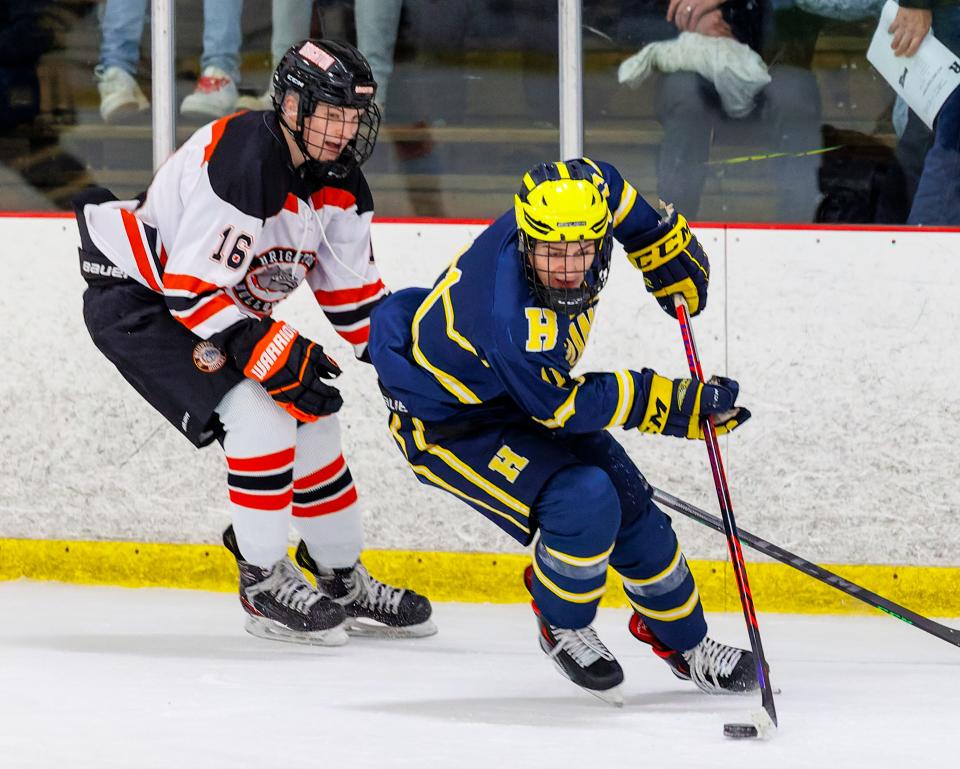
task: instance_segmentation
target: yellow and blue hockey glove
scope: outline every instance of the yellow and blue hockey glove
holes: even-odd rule
[[[671,380],[654,373],[650,385],[646,411],[638,429],[643,432],[656,433],[677,437],[704,440],[703,420],[712,414],[717,435],[723,435],[735,429],[749,419],[751,414],[746,408],[734,405],[740,388],[735,380],[723,377],[713,377],[706,383],[693,379],[679,379]]]
[[[710,267],[708,258],[683,216],[674,211],[656,227],[640,237],[625,244],[628,258],[642,272],[647,290],[651,292],[665,312],[676,318],[676,310],[671,295],[679,293],[684,296],[691,316],[699,314],[706,306]]]

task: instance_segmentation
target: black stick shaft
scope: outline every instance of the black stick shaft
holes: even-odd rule
[[[741,541],[758,551],[834,588],[843,592],[891,616],[956,646],[960,647],[960,630],[943,625],[879,595],[828,570],[740,528],[738,532]],[[654,501],[720,532],[724,532],[721,519],[702,509],[659,489],[653,489]]]
[[[747,574],[741,546],[715,428],[711,417],[703,420],[703,428],[707,450],[719,502],[723,527],[727,542],[751,647],[756,663],[757,676],[761,692],[761,704],[774,725],[778,724],[772,684],[769,675],[769,667],[765,658],[755,608]],[[704,381],[702,370],[685,301],[681,295],[675,295],[675,308],[691,376]]]

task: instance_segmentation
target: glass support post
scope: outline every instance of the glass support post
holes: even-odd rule
[[[583,151],[582,66],[582,13],[581,0],[559,0],[559,101],[560,151],[561,159],[580,157]]]
[[[174,0],[151,0],[151,38],[153,163],[155,172],[175,150],[175,102],[174,57],[175,7]]]

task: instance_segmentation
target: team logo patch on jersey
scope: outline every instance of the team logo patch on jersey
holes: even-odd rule
[[[205,373],[213,373],[223,368],[227,361],[225,353],[212,343],[205,340],[197,344],[193,350],[193,360],[197,369]]]
[[[282,300],[295,290],[304,279],[308,271],[316,264],[317,258],[315,252],[302,252],[295,249],[277,247],[257,255],[252,259],[244,279],[233,288],[233,293],[242,305],[259,314],[269,314],[276,303]]]

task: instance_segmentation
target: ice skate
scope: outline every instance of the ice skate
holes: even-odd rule
[[[620,686],[624,679],[622,668],[612,654],[600,640],[592,626],[576,629],[557,628],[545,620],[535,602],[530,601],[538,623],[540,647],[553,661],[562,675],[589,693],[617,707],[622,707],[624,700]],[[529,592],[532,584],[532,568],[528,566],[524,575],[525,584]]]
[[[706,636],[697,646],[684,652],[677,651],[662,643],[645,624],[641,615],[635,612],[629,622],[629,630],[634,637],[650,646],[654,652],[669,665],[674,675],[683,680],[691,680],[703,691],[710,694],[738,694],[752,691],[758,688],[753,652],[722,644]]]
[[[232,526],[223,533],[224,544],[237,559],[240,577],[239,588],[240,601],[248,616],[245,625],[245,630],[255,637],[309,645],[336,646],[345,644],[348,639],[344,625],[346,616],[342,607],[329,599],[311,585],[303,574],[288,557],[284,556],[268,570],[242,560]]]
[[[372,577],[359,560],[352,568],[326,569],[318,565],[309,554],[305,544],[301,541],[296,552],[296,561],[316,577],[318,590],[343,608],[346,613],[345,629],[349,635],[394,638],[412,638],[434,635],[437,629],[431,618],[432,606],[427,598],[409,590],[388,585]]]

